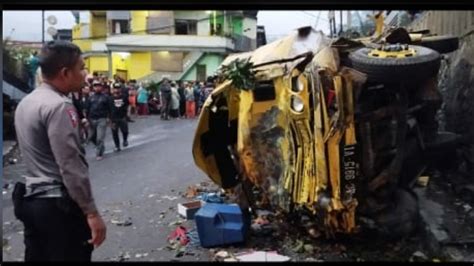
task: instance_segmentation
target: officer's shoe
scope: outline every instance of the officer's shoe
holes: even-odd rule
[[[128,142],[126,141],[124,141],[123,144],[124,147],[127,147],[128,146]]]
[[[114,152],[118,152],[121,151],[120,147],[116,147],[114,150]]]

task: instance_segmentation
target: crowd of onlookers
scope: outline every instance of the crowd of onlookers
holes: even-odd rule
[[[152,114],[159,114],[163,120],[188,118],[189,119],[195,118],[202,108],[205,101],[213,90],[214,84],[210,77],[207,82],[172,81],[166,78],[160,81],[157,86],[148,86],[147,82],[138,82],[134,80],[126,81],[116,75],[112,81],[107,76],[94,73],[86,78],[85,85],[80,92],[72,94],[72,100],[78,112],[81,122],[82,138],[85,145],[90,142],[95,143],[97,160],[101,160],[105,150],[104,143],[106,132],[108,125],[112,130],[112,134],[115,145],[115,151],[121,151],[119,136],[121,130],[123,139],[122,146],[128,147],[128,122],[133,122],[135,118]]]
[[[158,86],[158,90],[153,90],[147,87],[147,82],[138,82],[134,79],[126,81],[118,76],[115,76],[113,81],[106,76],[95,73],[88,77],[85,85],[81,92],[76,94],[75,97],[83,102],[87,100],[89,96],[94,95],[94,83],[99,82],[103,89],[103,93],[107,95],[112,95],[113,84],[119,83],[123,94],[127,97],[129,106],[127,112],[128,121],[133,123],[132,117],[154,114],[160,114],[163,119],[193,118],[199,113],[205,101],[214,87],[214,83],[210,78],[206,81],[172,81],[166,78],[160,81]]]

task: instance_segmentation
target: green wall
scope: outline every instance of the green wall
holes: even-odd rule
[[[243,33],[243,19],[238,17],[233,17],[232,19],[233,29],[233,33],[235,34],[242,35]]]
[[[224,56],[220,54],[206,54],[201,58],[183,78],[182,80],[186,80],[193,81],[196,79],[196,66],[199,65],[206,65],[206,77],[209,76],[215,72],[224,59]]]

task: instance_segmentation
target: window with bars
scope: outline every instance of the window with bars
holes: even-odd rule
[[[109,20],[110,25],[109,29],[109,33],[113,35],[116,34],[123,34],[130,33],[130,27],[129,20]]]

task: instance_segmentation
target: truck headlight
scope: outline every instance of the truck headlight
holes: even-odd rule
[[[298,112],[302,112],[304,108],[304,103],[301,97],[294,95],[291,98],[291,107],[294,111]]]

